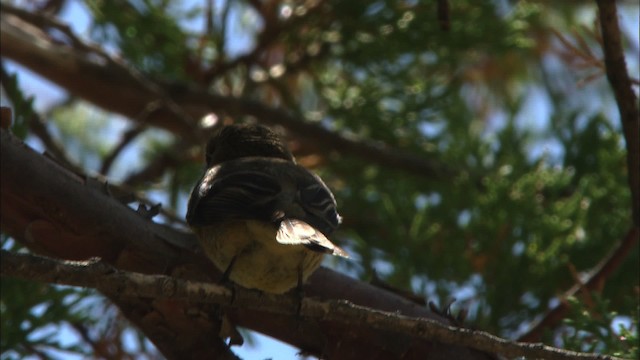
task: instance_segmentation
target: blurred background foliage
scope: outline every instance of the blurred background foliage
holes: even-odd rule
[[[439,1],[271,1],[71,0],[14,2],[31,11],[44,11],[47,5],[82,36],[96,42],[151,79],[176,84],[196,83],[216,93],[256,100],[277,107],[343,135],[400,150],[441,164],[438,173],[430,175],[388,168],[359,156],[319,150],[290,138],[301,163],[319,172],[335,193],[345,223],[334,237],[354,255],[354,261],[326,264],[353,276],[369,281],[374,274],[395,287],[408,289],[442,306],[455,297],[454,309],[468,309],[470,325],[509,338],[516,338],[559,301],[558,297],[577,281],[571,270],[589,271],[631,227],[630,198],[626,177],[625,147],[615,103],[604,73],[593,1],[449,1],[448,18],[437,18]],[[35,109],[21,67],[2,65],[13,81],[3,81],[2,102],[14,106],[17,129],[34,146],[43,148],[42,139],[30,132],[28,120],[36,111],[55,140],[65,147],[71,160],[89,172],[98,172],[105,158],[134,124],[79,100],[80,94],[66,94]],[[547,335],[546,342],[569,348],[637,357],[639,257],[637,246],[591,302],[573,298],[573,314]],[[52,346],[50,338],[29,336],[35,324],[92,319],[87,325],[101,321],[94,311],[73,311],[75,303],[65,297],[84,298],[88,293],[2,279],[2,358],[25,354],[27,347]],[[187,156],[188,161],[174,161],[158,175],[129,184],[183,217],[188,193],[202,171],[200,156]],[[114,182],[123,181],[181,140],[176,135],[150,127],[143,129],[115,160],[107,175]],[[638,4],[632,1],[618,2],[629,70],[632,77],[638,79]],[[66,345],[68,351],[94,351],[76,344]],[[46,317],[33,310],[36,304],[47,307]],[[24,292],[34,295],[22,302]],[[86,28],[73,21],[82,18]]]

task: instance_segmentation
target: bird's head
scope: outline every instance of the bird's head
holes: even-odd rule
[[[278,158],[291,161],[295,161],[293,156],[284,143],[275,132],[264,126],[258,125],[234,125],[223,126],[209,141],[206,148],[206,157],[207,167],[211,167],[223,162],[245,157],[265,157]]]

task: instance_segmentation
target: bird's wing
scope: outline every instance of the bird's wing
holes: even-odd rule
[[[335,199],[331,192],[318,176],[305,170],[307,176],[298,178],[298,202],[304,213],[304,217],[295,217],[304,221],[323,232],[326,235],[330,234],[339,226],[341,219],[337,212]]]
[[[187,216],[188,223],[193,226],[202,226],[227,219],[251,219],[277,223],[287,219],[297,219],[322,232],[326,237],[338,227],[340,220],[333,195],[320,178],[302,167],[280,159],[268,159],[255,157],[229,161],[208,169],[194,190],[190,198]]]
[[[192,193],[187,214],[187,222],[193,226],[202,226],[226,219],[232,218],[243,219],[254,219],[266,221],[271,221],[277,196],[282,191],[278,179],[267,173],[250,167],[230,172],[220,172],[220,167],[213,167],[207,171]]]
[[[280,224],[276,237],[278,243],[286,245],[303,245],[314,251],[340,256],[347,258],[349,258],[348,253],[327,239],[324,234],[312,226],[303,221],[295,219],[284,219]]]

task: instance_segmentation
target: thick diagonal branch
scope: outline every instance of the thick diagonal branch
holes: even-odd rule
[[[0,254],[0,275],[61,284],[96,288],[106,294],[116,293],[121,296],[157,298],[175,298],[187,300],[191,302],[209,302],[222,305],[275,313],[290,316],[298,313],[305,318],[334,321],[348,325],[356,323],[364,324],[380,330],[401,333],[405,336],[412,337],[454,345],[463,345],[483,351],[499,353],[505,356],[512,357],[542,358],[552,360],[570,359],[574,360],[619,359],[612,356],[582,353],[558,349],[540,344],[521,344],[499,338],[485,332],[444,325],[436,321],[420,318],[413,318],[389,312],[383,312],[338,300],[321,301],[311,298],[302,299],[302,307],[297,311],[297,298],[284,295],[268,295],[253,291],[237,289],[233,295],[229,289],[208,283],[186,281],[161,275],[146,275],[120,271],[104,263],[95,261],[83,262],[63,262],[26,254],[17,254],[2,250]]]
[[[98,181],[91,181],[68,171],[53,161],[34,152],[5,130],[0,130],[0,197],[1,228],[3,232],[38,252],[57,258],[78,260],[99,257],[120,270],[149,274],[160,274],[190,280],[216,282],[220,274],[192,245],[196,242],[193,236],[153,222],[117,201]],[[413,337],[395,336],[362,323],[345,324],[329,319],[301,322],[298,317],[240,308],[230,309],[229,318],[235,323],[270,335],[317,355],[336,354],[342,351],[349,351],[369,359],[423,358],[425,354],[456,354],[457,358],[484,359],[484,355],[460,346],[450,346]],[[126,316],[144,332],[158,347],[168,358],[178,358],[182,354],[205,350],[212,345],[211,338],[217,336],[214,325],[215,317],[211,307],[178,299],[144,299],[110,294],[109,298],[116,303]],[[321,269],[312,275],[305,287],[305,293],[323,300],[340,299],[382,311],[398,312],[406,316],[426,318],[447,322],[443,318],[432,313],[427,309],[381,289],[326,269]]]

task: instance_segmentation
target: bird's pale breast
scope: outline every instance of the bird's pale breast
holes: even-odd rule
[[[283,293],[295,287],[298,283],[298,278],[301,271],[303,281],[318,268],[323,258],[323,254],[309,249],[302,244],[286,245],[278,243],[275,239],[278,228],[275,224],[254,220],[228,220],[213,226],[207,226],[194,228],[206,253],[220,271],[224,272],[235,256],[235,261],[229,275],[230,280],[244,287],[256,289],[272,293]]]

